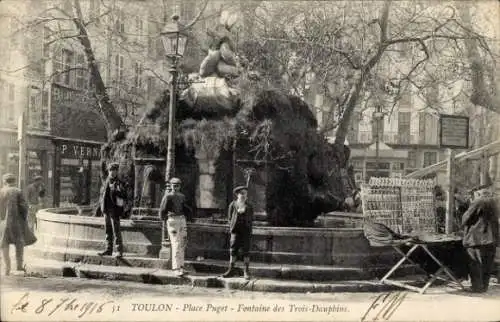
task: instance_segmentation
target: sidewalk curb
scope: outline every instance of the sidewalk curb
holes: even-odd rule
[[[114,280],[151,284],[158,284],[181,285],[194,287],[221,288],[236,290],[286,293],[290,292],[309,293],[336,292],[380,292],[400,289],[394,286],[380,284],[376,281],[342,281],[331,283],[324,283],[270,279],[256,279],[246,280],[242,278],[231,278],[225,279],[216,276],[188,274],[182,277],[175,276],[171,270],[125,267],[115,267],[44,260],[27,265],[27,275],[45,277],[51,276]]]

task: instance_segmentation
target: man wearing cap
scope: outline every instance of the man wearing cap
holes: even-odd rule
[[[250,261],[249,254],[251,243],[254,211],[252,205],[248,202],[247,197],[248,188],[245,186],[238,186],[232,191],[237,198],[229,204],[228,211],[229,230],[231,235],[230,240],[230,261],[228,270],[221,276],[225,278],[236,275],[235,265],[237,260],[238,252],[241,250],[243,254],[244,268],[244,279],[250,279],[249,268],[249,263]]]
[[[0,190],[0,243],[2,250],[2,254],[5,265],[5,274],[9,276],[11,268],[11,264],[9,252],[9,248],[10,244],[14,244],[16,249],[16,263],[18,271],[24,271],[23,261],[24,247],[32,244],[36,242],[36,238],[27,225],[27,216],[28,210],[26,202],[22,192],[15,185],[16,177],[10,173],[3,176],[3,186]]]
[[[113,238],[117,248],[117,258],[123,257],[124,250],[120,225],[120,219],[123,214],[126,196],[126,189],[125,185],[118,177],[119,163],[111,163],[108,168],[108,176],[101,189],[100,207],[105,219],[105,224],[107,248],[102,252],[99,253],[100,256],[110,256],[113,252]]]
[[[43,183],[43,177],[37,176],[33,178],[33,182],[26,187],[28,206],[29,204],[28,220],[28,224],[32,230],[36,227],[36,214],[42,204],[42,199],[45,195],[45,189]]]
[[[464,230],[463,244],[467,251],[469,259],[469,273],[471,281],[471,292],[486,292],[488,289],[490,276],[494,263],[495,252],[499,239],[499,216],[498,209],[491,190],[492,186],[491,182],[473,189],[474,196],[474,200],[462,218],[462,226]]]
[[[191,210],[186,203],[186,198],[184,194],[180,192],[181,186],[181,180],[178,178],[172,178],[167,185],[164,195],[161,202],[159,213],[161,219],[166,222],[167,231],[171,242],[172,252],[172,268],[176,273],[179,276],[185,275],[184,262],[185,249],[187,242],[187,228],[186,217],[190,214]]]

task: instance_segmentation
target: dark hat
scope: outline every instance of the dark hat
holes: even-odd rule
[[[248,187],[246,186],[237,186],[237,187],[233,189],[233,193],[236,194],[237,194],[241,191],[243,190],[247,190],[248,192]]]
[[[7,173],[2,176],[3,181],[6,182],[12,182],[16,180],[16,176],[15,175],[11,173]]]
[[[119,168],[119,163],[115,162],[113,162],[109,164],[108,169],[109,170],[118,170]]]
[[[175,177],[173,178],[171,178],[169,182],[171,184],[181,184],[181,180],[179,178]]]

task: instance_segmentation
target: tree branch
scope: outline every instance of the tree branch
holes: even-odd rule
[[[101,112],[105,119],[108,132],[108,136],[110,139],[113,132],[126,128],[122,119],[111,102],[104,83],[101,76],[96,60],[90,39],[86,28],[83,24],[83,17],[80,5],[79,0],[74,0],[74,6],[75,14],[74,23],[81,36],[78,38],[84,50],[95,89],[95,96],[98,102]]]
[[[185,29],[188,29],[192,27],[200,18],[203,14],[208,4],[208,0],[205,0],[205,1],[202,8],[196,17],[190,22],[185,26]]]

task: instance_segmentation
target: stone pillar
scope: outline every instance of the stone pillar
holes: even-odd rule
[[[198,186],[196,190],[196,204],[197,208],[219,208],[222,206],[219,199],[218,201],[215,194],[216,183],[215,181],[216,173],[216,168],[215,164],[217,160],[219,153],[214,153],[210,155],[204,151],[197,151],[196,156],[199,168],[200,175],[199,176],[199,182]]]

